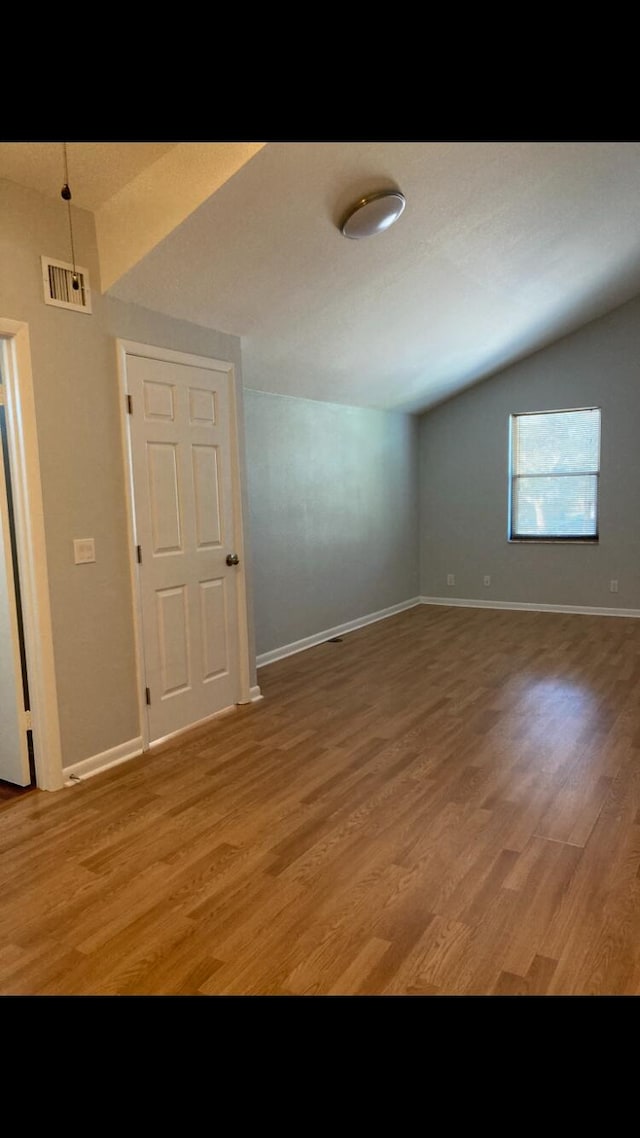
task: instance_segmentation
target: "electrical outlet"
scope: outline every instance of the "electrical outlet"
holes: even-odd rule
[[[484,576],[483,581],[485,587],[489,587],[491,584],[491,576],[488,574]]]
[[[448,574],[447,577],[447,586],[454,586],[455,584],[455,578],[454,574]]]
[[[610,582],[610,592],[613,593],[617,593],[618,591],[618,580],[613,578]]]

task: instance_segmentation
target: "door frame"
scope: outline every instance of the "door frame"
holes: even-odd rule
[[[0,335],[9,457],[16,528],[16,541],[23,619],[25,650],[31,709],[30,720],[34,747],[36,782],[40,789],[52,791],[62,788],[64,784],[47,562],[43,504],[28,325],[24,322],[0,318]]]
[[[127,357],[132,356],[181,364],[224,373],[229,376],[230,452],[232,483],[232,503],[234,523],[234,548],[238,552],[240,561],[237,571],[237,611],[240,683],[240,705],[251,702],[249,645],[243,510],[237,404],[237,379],[233,363],[186,353],[153,345],[118,338],[116,342],[117,362],[120,390],[120,411],[126,495],[129,559],[133,606],[134,635],[140,728],[143,750],[149,750],[149,724],[146,703],[146,681],[142,616],[142,601],[137,558],[137,543],[130,417],[128,413],[128,396]],[[180,734],[223,713],[218,712],[175,733]],[[154,741],[154,746],[166,741],[161,739]]]

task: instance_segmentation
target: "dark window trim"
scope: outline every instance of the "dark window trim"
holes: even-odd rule
[[[509,542],[524,543],[567,544],[597,544],[599,541],[599,532],[594,535],[572,535],[548,537],[544,537],[532,535],[513,535],[508,538]]]

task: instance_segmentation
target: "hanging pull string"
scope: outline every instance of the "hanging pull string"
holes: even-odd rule
[[[72,196],[69,184],[67,144],[63,141],[64,167],[64,171],[65,181],[61,191],[61,196],[63,200],[67,202],[70,240],[71,247],[73,271],[72,276],[72,286],[74,290],[78,291],[80,286],[76,266],[71,210],[71,202]]]

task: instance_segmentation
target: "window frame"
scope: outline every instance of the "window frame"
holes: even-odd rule
[[[510,544],[547,544],[598,545],[600,536],[600,485],[602,434],[602,408],[598,406],[585,406],[510,413],[508,425],[508,502],[507,539]],[[515,474],[513,469],[514,447],[514,439],[517,419],[525,416],[561,414],[572,413],[583,411],[599,411],[598,454],[598,468],[596,472],[591,471],[585,472],[577,471],[561,475],[567,477],[590,475],[596,477],[596,522],[595,534],[582,536],[561,535],[563,536],[514,535],[514,496],[513,489],[515,479],[528,476]],[[551,475],[542,475],[539,477],[551,477]]]

